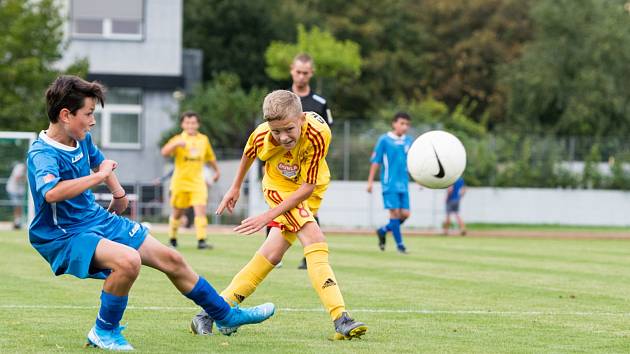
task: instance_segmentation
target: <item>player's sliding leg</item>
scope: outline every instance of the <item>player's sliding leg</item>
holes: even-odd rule
[[[138,251],[130,247],[105,239],[100,239],[95,251],[92,262],[93,266],[98,269],[110,269],[111,273],[105,280],[101,296],[101,304],[95,324],[89,332],[87,345],[112,350],[133,350],[133,347],[129,344],[121,333],[124,328],[119,325],[127,305],[129,290],[140,272],[141,258]]]
[[[168,232],[169,240],[170,245],[175,248],[178,246],[177,241],[177,236],[178,230],[181,224],[181,218],[184,213],[184,209],[177,208],[173,207],[172,212],[169,218]]]
[[[197,275],[178,252],[163,245],[149,234],[138,251],[142,260],[142,264],[146,265],[164,272],[179,291],[198,305],[215,320],[222,333],[226,335],[233,334],[241,325],[259,323],[274,315],[275,308],[273,304],[269,303],[250,308],[231,307],[202,276]]]
[[[214,247],[206,242],[207,236],[207,229],[208,221],[206,213],[206,205],[196,205],[193,207],[195,215],[194,221],[196,237],[198,244],[198,249],[211,249]]]
[[[263,244],[252,258],[234,277],[226,289],[221,292],[221,296],[231,304],[239,304],[252,294],[273,268],[277,264],[281,261],[283,256],[291,245],[282,235],[279,228],[273,227],[268,236]],[[202,311],[193,318],[191,325],[191,329],[193,333],[203,335],[212,333],[213,318]]]
[[[308,264],[308,274],[312,284],[326,310],[330,315],[336,331],[335,339],[350,339],[362,336],[367,331],[367,327],[364,323],[356,321],[350,318],[346,310],[344,301],[336,278],[329,263],[328,256],[328,247],[325,238],[318,225],[313,222],[308,222],[302,226],[298,236],[304,248],[304,254]]]

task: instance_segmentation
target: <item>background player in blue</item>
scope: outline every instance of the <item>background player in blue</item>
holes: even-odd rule
[[[443,234],[448,236],[448,230],[451,224],[450,217],[451,214],[454,214],[459,228],[461,236],[466,236],[466,230],[464,222],[459,213],[460,203],[461,199],[464,195],[466,191],[465,185],[463,177],[460,177],[453,185],[449,187],[447,191],[446,202],[446,218],[443,224]]]
[[[104,105],[104,88],[96,82],[88,82],[74,76],[61,76],[54,81],[46,92],[49,126],[30,147],[27,160],[29,183],[35,206],[35,216],[30,226],[29,237],[31,244],[50,264],[55,275],[71,274],[79,278],[105,278],[101,295],[101,305],[95,324],[88,334],[88,344],[110,350],[133,350],[120,331],[125,328],[119,324],[126,307],[130,288],[138,276],[142,263],[165,273],[178,290],[213,316],[221,318],[220,330],[225,334],[232,334],[240,325],[261,322],[273,315],[274,304],[266,304],[248,309],[231,308],[204,278],[196,274],[177,251],[167,247],[148,234],[148,229],[119,215],[129,206],[126,194],[113,171],[118,166],[115,161],[106,159],[93,143],[89,131],[95,123],[94,111],[97,103]],[[104,182],[111,192],[113,198],[107,211],[96,203],[90,188]]]
[[[378,237],[380,250],[385,250],[386,236],[387,232],[391,231],[396,242],[398,251],[402,253],[407,253],[403,240],[400,225],[410,216],[409,207],[407,160],[407,154],[412,142],[411,138],[405,135],[410,125],[410,116],[404,112],[397,112],[392,119],[392,131],[379,137],[371,157],[371,167],[369,172],[367,192],[371,193],[376,172],[381,169],[380,177],[383,195],[384,207],[389,210],[390,219],[388,224],[381,227],[376,231]]]

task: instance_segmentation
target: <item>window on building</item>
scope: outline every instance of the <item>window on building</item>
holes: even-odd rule
[[[139,40],[143,38],[143,28],[144,0],[71,0],[71,25],[73,38],[95,38],[129,40]]]
[[[142,102],[142,90],[133,88],[109,88],[105,108],[98,106],[95,114],[96,124],[91,130],[91,134],[95,142],[100,146],[104,148],[137,149],[141,148]]]

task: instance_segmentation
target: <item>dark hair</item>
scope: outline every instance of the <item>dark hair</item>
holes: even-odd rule
[[[292,64],[298,61],[305,63],[310,63],[313,69],[314,67],[314,63],[313,59],[309,54],[305,53],[298,53],[294,58],[292,62]]]
[[[201,123],[199,115],[196,112],[192,111],[184,111],[180,116],[180,124],[183,122],[184,118],[189,117],[195,117],[198,123]]]
[[[58,77],[48,88],[45,93],[47,105],[47,112],[50,122],[57,123],[61,109],[67,108],[73,115],[78,110],[84,106],[85,97],[93,98],[104,107],[104,100],[105,90],[104,86],[97,82],[89,82],[76,76],[68,75],[64,75]]]
[[[392,119],[392,123],[396,122],[399,119],[404,119],[408,121],[412,120],[411,119],[410,115],[408,113],[400,111],[395,114]]]

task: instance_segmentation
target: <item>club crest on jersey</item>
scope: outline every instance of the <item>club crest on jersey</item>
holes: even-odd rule
[[[287,164],[280,162],[277,166],[278,170],[280,171],[282,175],[288,178],[293,178],[297,176],[298,170],[299,169],[298,165],[292,164],[294,165],[288,164]]]
[[[83,158],[83,152],[80,152],[80,153],[72,157],[72,163],[75,163]]]

